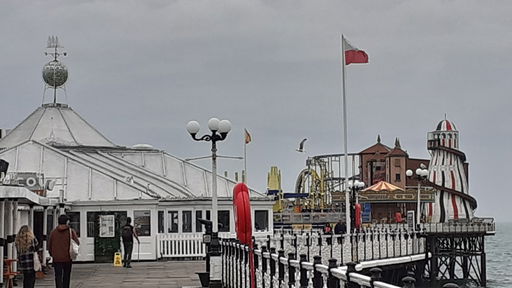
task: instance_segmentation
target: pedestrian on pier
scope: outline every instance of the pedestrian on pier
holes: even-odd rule
[[[57,288],[70,288],[70,278],[72,267],[72,260],[70,254],[70,250],[71,238],[79,245],[80,243],[77,234],[69,225],[69,217],[63,214],[58,217],[58,225],[50,234],[48,245],[49,252],[52,257],[54,272],[55,270],[55,283]]]
[[[330,223],[326,223],[324,227],[323,231],[325,235],[332,235],[333,232],[331,227]],[[327,244],[329,245],[333,244],[331,242],[331,238],[326,238]]]
[[[341,235],[346,233],[347,227],[346,229],[346,225],[340,218],[338,222],[335,226],[334,230],[335,234]],[[338,243],[341,244],[341,237],[338,237]]]
[[[124,249],[124,252],[123,267],[129,268],[133,268],[130,264],[132,255],[133,247],[133,239],[134,237],[137,241],[140,246],[140,242],[137,234],[134,228],[131,224],[131,218],[127,216],[126,223],[122,229],[122,237]]]
[[[35,267],[35,261],[40,260],[34,258],[39,256],[36,255],[37,247],[38,242],[30,228],[26,225],[23,225],[16,236],[15,243],[18,255],[18,270],[23,273],[23,288],[33,288],[35,285],[36,274]]]

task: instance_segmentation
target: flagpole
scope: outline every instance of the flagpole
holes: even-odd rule
[[[345,56],[344,37],[342,33],[340,36],[340,42],[342,59],[341,63],[342,77],[342,94],[343,116],[343,123],[344,145],[344,167],[345,181],[344,185],[345,191],[345,201],[346,229],[346,233],[351,233],[350,202],[350,191],[346,188],[348,188],[348,162],[347,139],[347,114],[346,103],[345,80]]]

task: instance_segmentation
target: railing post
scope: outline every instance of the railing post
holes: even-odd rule
[[[261,256],[262,266],[262,288],[265,288],[265,274],[267,271],[267,261],[265,257],[264,258],[264,253],[268,252],[267,251],[267,247],[266,246],[262,246],[261,250],[262,252]]]
[[[272,254],[275,254],[276,250],[276,248],[275,247],[271,247],[270,250],[270,287],[273,287],[274,280],[275,276],[276,268],[276,263],[272,256]]]
[[[310,234],[308,233],[306,233],[306,238],[307,254],[307,261],[309,261],[310,257]]]
[[[284,250],[284,233],[279,234],[281,235],[280,240],[280,249],[283,250]]]
[[[371,279],[370,284],[372,288],[374,288],[374,282],[376,281],[380,281],[382,278],[382,269],[377,267],[375,267],[370,269],[371,277]]]
[[[322,264],[321,260],[321,256],[317,255],[318,256],[314,256],[313,268],[314,273],[313,274],[313,288],[323,288],[323,280],[322,273],[317,269],[317,265]]]
[[[294,253],[288,253],[288,284],[289,288],[295,287],[295,282],[296,282],[295,278],[296,268],[291,265],[291,260],[295,260],[296,258]]]
[[[279,250],[278,253],[278,275],[278,287],[282,287],[282,283],[284,282],[285,270],[285,265],[281,262],[281,258],[284,258],[284,250]]]
[[[298,254],[297,255],[298,251],[298,237],[296,233],[294,233],[293,246],[294,244],[295,252],[294,254],[295,258],[293,259],[296,259]]]
[[[346,288],[359,288],[359,285],[356,283],[352,283],[350,279],[350,273],[352,273],[356,272],[355,265],[356,267],[356,263],[354,262],[348,262],[347,265],[346,276],[347,280],[346,284]]]
[[[318,242],[319,250],[318,256],[320,256],[321,258],[322,254],[322,243],[323,245],[322,241],[323,243],[322,239],[322,235],[319,231],[317,234],[318,238]]]
[[[337,263],[337,259],[329,259],[329,266],[328,264],[329,270],[327,282],[327,288],[339,288],[340,284],[338,279],[332,274],[331,269],[337,268],[338,267],[336,261]]]
[[[258,248],[258,246],[256,242],[254,240],[253,248],[253,252],[254,270],[255,270],[254,277],[254,282],[256,286],[258,285],[257,280],[258,280],[257,273],[258,275],[259,266],[259,262],[258,257],[256,253],[256,251]]]
[[[303,254],[301,254],[300,257],[300,288],[307,288],[308,286],[308,272],[304,267],[303,263],[306,262],[307,262],[307,255]]]
[[[248,269],[247,269],[249,261],[249,245],[245,245],[243,246],[244,250],[244,266],[245,274],[244,272],[245,279],[245,283],[244,281],[245,287],[250,287],[250,284],[248,285],[250,278],[248,275]]]

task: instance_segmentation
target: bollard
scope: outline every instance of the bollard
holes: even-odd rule
[[[406,276],[402,278],[403,288],[414,288],[415,286],[416,279],[414,277],[408,276]]]
[[[285,265],[281,262],[281,258],[284,258],[284,252],[283,250],[279,250],[278,253],[278,284],[279,282],[278,287],[281,287],[283,282],[284,282],[285,271]]]
[[[350,262],[345,265],[347,265],[346,276],[347,279],[346,288],[359,288],[359,285],[356,283],[351,282],[350,277],[350,273],[352,273],[356,272],[356,271],[355,267],[357,263],[355,262]]]
[[[300,257],[300,288],[307,288],[308,286],[308,273],[306,269],[304,268],[303,263],[306,262],[307,262],[307,255],[303,254],[301,254]]]
[[[328,268],[329,266],[329,270],[327,282],[327,288],[339,288],[340,286],[339,280],[332,274],[331,269],[337,268],[337,259],[329,259],[328,261],[329,263]]]
[[[313,280],[313,288],[323,288],[323,281],[322,274],[319,270],[318,272],[316,265],[318,264],[322,264],[321,260],[321,256],[314,256],[313,269],[314,267]]]
[[[371,279],[370,284],[372,288],[374,287],[374,282],[376,281],[380,281],[382,278],[382,269],[377,267],[375,267],[370,269]]]
[[[295,253],[288,253],[288,284],[289,288],[295,287],[295,281],[296,283],[295,276],[296,268],[291,265],[291,260],[295,260]]]

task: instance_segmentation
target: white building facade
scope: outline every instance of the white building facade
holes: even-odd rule
[[[212,172],[175,157],[163,151],[146,146],[132,148],[116,145],[98,132],[66,104],[48,103],[42,105],[0,140],[0,158],[8,162],[9,166],[4,184],[26,186],[49,200],[31,205],[18,205],[18,220],[12,234],[23,224],[32,223],[37,236],[44,239],[55,225],[58,213],[66,213],[72,218],[71,224],[79,234],[81,245],[78,261],[112,261],[113,253],[121,249],[120,231],[127,217],[131,217],[141,240],[140,247],[135,247],[133,259],[152,260],[164,257],[188,257],[205,255],[201,239],[203,228],[198,222],[198,218],[210,218]],[[219,232],[233,235],[235,231],[232,203],[232,190],[236,182],[219,175],[217,181]],[[272,234],[272,201],[265,194],[250,190],[251,198],[253,226],[258,228],[256,235]],[[38,181],[42,186],[51,181],[53,190],[32,187]],[[25,179],[15,176],[33,173],[39,180]],[[45,232],[41,226],[45,216],[48,224]]]

